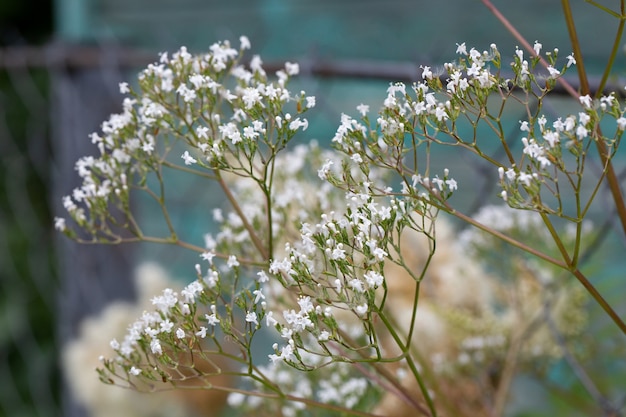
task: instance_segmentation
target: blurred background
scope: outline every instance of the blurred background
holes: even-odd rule
[[[463,42],[482,51],[495,41],[504,56],[511,56],[517,43],[479,0],[408,1],[398,0],[150,0],[0,0],[0,416],[88,416],[68,391],[58,360],[63,344],[75,336],[81,320],[100,311],[111,300],[133,298],[132,271],[139,259],[158,258],[173,268],[183,255],[173,250],[130,246],[98,247],[77,246],[53,231],[52,218],[60,213],[60,198],[79,184],[73,162],[81,156],[96,153],[87,135],[98,130],[101,122],[120,109],[119,81],[131,81],[142,67],[156,60],[158,51],[174,51],[184,44],[193,52],[205,51],[214,41],[230,39],[235,44],[242,33],[251,39],[253,53],[259,53],[269,69],[287,60],[301,63],[300,82],[309,94],[317,96],[317,107],[310,115],[310,136],[328,145],[343,112],[354,114],[358,103],[371,104],[373,112],[378,109],[389,81],[417,81],[420,65],[436,66],[455,58],[456,44]],[[607,195],[603,189],[593,212],[603,236],[589,257],[589,270],[598,271],[596,284],[624,317],[626,293],[623,235],[616,234]],[[567,33],[558,2],[498,0],[494,2],[530,41],[541,40],[546,51],[561,46],[563,56],[569,54]],[[618,20],[583,2],[573,2],[587,63],[596,79],[607,58]],[[594,332],[590,337],[604,337],[622,356],[591,356],[586,367],[611,394],[626,393],[625,340],[592,304],[590,308]],[[472,212],[497,193],[481,176],[485,167],[454,160],[442,153],[439,165],[458,166],[456,178],[477,177],[474,193],[460,197],[462,205]],[[583,399],[579,404],[544,397],[539,411],[522,401],[509,411],[509,415],[586,415],[595,408]],[[564,362],[555,368],[556,380],[563,390],[586,399],[587,393]],[[624,53],[620,51],[616,67],[620,77],[626,67]],[[193,194],[182,192],[176,202],[184,209]],[[518,135],[516,120],[525,117],[513,114],[512,135]],[[625,177],[623,155],[618,165],[621,180]]]

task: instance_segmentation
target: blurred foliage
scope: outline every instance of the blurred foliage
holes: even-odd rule
[[[49,416],[58,415],[60,375],[56,365],[55,316],[57,285],[52,241],[55,237],[52,233],[49,194],[51,187],[51,148],[47,98],[49,89],[48,73],[43,70],[12,72],[1,70],[0,75],[0,385],[0,416]],[[0,46],[43,43],[52,33],[52,2],[48,0],[0,1]],[[37,92],[34,96],[29,94],[32,88]]]
[[[47,106],[34,106],[18,87],[20,83],[16,78],[28,77],[29,85],[36,87],[41,97],[48,97],[48,76],[44,70],[37,70],[24,74],[11,74],[0,72],[0,191],[0,264],[0,387],[0,415],[12,416],[41,416],[56,415],[59,401],[59,371],[56,365],[57,350],[55,340],[55,310],[57,289],[53,248],[53,239],[49,200],[51,167],[48,112]]]

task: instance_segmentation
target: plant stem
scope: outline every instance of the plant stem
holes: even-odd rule
[[[521,43],[522,47],[528,51],[533,56],[539,58],[543,66],[547,68],[549,64],[544,58],[536,54],[533,48],[530,44],[498,9],[492,4],[490,0],[481,0],[482,2],[513,36]],[[557,80],[570,95],[577,98],[579,95],[577,92],[564,78],[561,77]]]
[[[608,303],[580,270],[576,269],[572,271],[572,273],[591,295],[600,305],[603,309],[621,330],[626,336],[626,325]]]
[[[444,202],[444,206],[446,211],[451,214],[467,223],[476,227],[481,230],[498,238],[535,256],[563,269],[568,269],[568,265],[564,262],[550,256],[531,247],[498,231],[487,226],[464,214],[453,208]]]
[[[217,180],[236,213],[240,218],[245,228],[250,236],[251,240],[255,247],[259,252],[263,260],[268,260],[269,256],[265,247],[256,233],[256,232],[246,217],[227,184],[226,184],[219,171],[215,170]]]
[[[399,347],[405,356],[405,360],[417,382],[421,392],[427,404],[429,410],[425,410],[421,406],[417,409],[425,415],[435,417],[437,416],[437,412],[434,406],[434,404],[426,387],[412,356],[407,354],[410,347],[410,342],[412,341],[403,342],[397,332],[396,329],[383,312],[380,312],[379,316],[392,337],[397,346]]]
[[[623,198],[619,182],[609,155],[606,144],[602,139],[602,135],[599,125],[595,131],[597,149],[606,173],[606,179],[621,222],[624,234],[626,234],[626,205]],[[576,66],[579,76],[582,95],[589,95],[590,91],[581,50],[577,35],[569,0],[562,0],[562,6],[569,33],[570,40],[574,51],[574,55],[577,62]],[[609,60],[603,76],[603,83],[606,83],[614,61],[614,55]],[[620,20],[620,24],[618,28],[618,39],[621,39],[621,34],[624,28],[624,20]],[[612,54],[616,54],[617,50],[614,44]],[[624,2],[622,0],[621,5],[623,14],[624,11]],[[597,94],[601,94],[600,89]]]

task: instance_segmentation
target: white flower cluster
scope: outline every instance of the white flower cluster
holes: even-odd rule
[[[602,117],[602,113],[611,113],[617,116],[616,121],[615,139],[606,141],[611,147],[626,126],[626,118],[622,117],[623,112],[614,96],[601,96],[598,107],[592,106],[592,99],[588,96],[580,96],[580,101],[583,106],[583,111],[579,112],[577,116],[571,115],[564,118],[559,117],[548,127],[548,121],[545,115],[540,115],[535,119],[520,122],[520,129],[526,136],[522,137],[523,155],[520,161],[510,168],[498,167],[498,173],[503,190],[500,196],[507,202],[510,195],[515,196],[512,204],[520,205],[518,186],[522,186],[529,194],[533,195],[533,189],[538,189],[542,183],[554,181],[556,171],[571,172],[576,172],[584,167],[579,159],[584,155],[587,142],[598,127],[598,122]],[[562,156],[566,153],[574,154],[574,166],[570,167],[566,166],[566,160]],[[549,171],[552,166],[554,170]]]
[[[153,310],[154,306],[151,300],[155,300],[154,294],[173,287],[184,300],[183,291],[189,295],[198,293],[194,288],[190,293],[178,287],[176,282],[166,274],[162,267],[152,263],[145,263],[138,268],[135,275],[138,297],[134,303],[117,301],[110,304],[96,316],[85,319],[80,326],[77,338],[66,343],[63,348],[62,363],[70,388],[79,402],[86,407],[90,415],[101,417],[114,415],[153,416],[169,416],[182,417],[191,414],[204,414],[218,410],[224,406],[225,400],[219,391],[205,392],[195,390],[171,391],[166,383],[158,383],[158,388],[167,390],[149,395],[102,384],[93,369],[102,365],[102,355],[109,357],[116,354],[110,347],[113,346],[119,349],[121,344],[110,340],[122,340],[128,331],[129,318],[141,316],[145,310]],[[137,361],[127,367],[128,378],[137,388],[143,385],[141,378],[145,375],[143,361]],[[198,368],[225,366],[223,359],[213,357],[210,362],[206,362],[200,357],[196,357],[196,364]],[[222,374],[211,379],[212,383],[220,385],[232,385],[230,377]],[[175,336],[183,340],[185,331],[178,327]],[[173,328],[168,331],[161,332],[161,337],[170,338]],[[171,321],[160,319],[161,324],[166,328],[171,326]],[[165,292],[167,299],[174,294],[171,288]],[[128,353],[134,354],[136,345],[129,347]],[[156,388],[154,380],[149,382]],[[159,302],[166,301],[158,296]]]
[[[159,240],[197,249],[207,264],[194,266],[198,279],[179,291],[167,289],[152,299],[153,309],[131,324],[124,339],[110,342],[117,356],[103,361],[102,378],[178,381],[197,375],[194,362],[181,361],[180,354],[205,355],[207,343],[243,369],[239,374],[251,391],[240,390],[228,398],[231,405],[257,409],[266,395],[274,413],[289,416],[305,413],[305,403],[315,401],[351,409],[379,390],[363,378],[377,359],[390,366],[380,378],[410,397],[431,395],[420,380],[422,367],[451,380],[470,370],[487,378],[486,365],[505,363],[502,351],[516,341],[521,328],[533,334],[519,356],[560,354],[557,347],[537,321],[537,310],[546,311],[558,320],[561,327],[576,335],[583,320],[564,307],[580,305],[571,292],[540,291],[550,284],[552,273],[514,252],[504,269],[490,276],[476,260],[500,257],[500,247],[477,231],[465,231],[460,238],[437,217],[440,210],[453,212],[447,201],[460,186],[447,169],[434,174],[428,153],[432,145],[457,145],[498,166],[503,198],[512,206],[544,210],[535,198],[556,170],[572,177],[581,173],[585,150],[605,113],[618,120],[611,146],[619,141],[626,125],[620,105],[612,95],[596,101],[581,96],[582,112],[552,122],[538,114],[521,123],[523,153],[517,161],[507,146],[507,164],[485,156],[477,133],[480,119],[492,117],[486,102],[496,92],[505,100],[517,91],[548,91],[573,62],[571,56],[561,70],[555,70],[557,51],[549,52],[548,75],[536,76],[538,57],[525,60],[522,51],[515,52],[512,81],[500,77],[500,54],[494,44],[484,52],[458,44],[459,61],[443,65],[448,77],[445,81],[429,67],[422,67],[422,81],[409,87],[401,83],[392,83],[372,127],[367,104],[357,106],[361,121],[344,114],[332,140],[334,151],[322,150],[314,142],[287,148],[296,132],[309,128],[303,113],[316,105],[316,98],[287,90],[288,79],[299,72],[298,64],[288,63],[270,80],[256,55],[247,66],[239,64],[239,53],[251,46],[244,36],[238,52],[227,42],[212,45],[208,54],[192,56],[184,47],[170,57],[166,54],[139,75],[139,92],[124,100],[124,111],[102,124],[102,135],[91,135],[101,156],[83,158],[75,165],[84,183],[62,202],[73,220],[95,240],[124,241],[117,228],[123,224],[137,240],[148,240],[131,214],[130,191],[143,191],[160,204],[171,236]],[[165,208],[163,166],[218,183],[229,205],[211,210],[218,233],[205,235],[204,249],[180,241]],[[529,240],[550,240],[538,213],[486,207],[471,220],[497,232],[528,234]],[[274,336],[267,366],[254,362],[253,337],[262,329]],[[468,140],[458,130],[463,123],[474,129]],[[571,152],[576,168],[566,168],[564,153]],[[396,380],[387,370],[412,369]],[[58,218],[54,224],[72,236],[64,219]],[[384,399],[375,413],[385,416]],[[504,145],[508,146],[502,132],[493,127]],[[132,90],[124,83],[119,88],[126,95]],[[308,371],[307,378],[298,378],[296,371]],[[543,47],[537,42],[533,50],[538,56]],[[524,295],[524,305],[510,296]],[[512,274],[517,278],[513,284],[506,281]],[[391,177],[400,187],[390,187]],[[152,188],[149,177],[160,185]]]
[[[345,363],[336,363],[308,373],[307,378],[303,378],[300,372],[292,367],[283,364],[259,365],[259,371],[280,386],[281,390],[284,394],[298,398],[310,398],[325,404],[330,404],[340,406],[350,411],[366,399],[365,395],[372,386],[365,377],[355,375],[354,369]],[[293,417],[305,415],[309,412],[305,404],[292,401],[279,401],[263,402],[262,398],[244,395],[240,393],[231,393],[228,398],[229,405],[238,409],[250,412],[254,411],[256,415],[270,416],[278,414],[288,417]],[[305,360],[312,363],[321,359],[310,355]],[[255,389],[263,389],[262,385],[257,383]],[[262,411],[258,412],[261,406]]]
[[[64,206],[71,218],[94,238],[119,241],[113,227],[116,223],[110,211],[115,207],[123,214],[129,210],[129,188],[135,184],[145,184],[148,174],[153,172],[160,178],[159,168],[163,162],[174,167],[176,162],[165,159],[179,142],[188,147],[179,154],[184,166],[206,173],[216,168],[240,174],[254,175],[243,159],[271,160],[271,153],[283,148],[297,131],[308,129],[308,120],[298,115],[315,106],[315,98],[303,92],[292,94],[286,87],[290,77],[298,73],[298,65],[287,63],[284,70],[276,71],[276,82],[269,79],[258,56],[253,57],[248,68],[239,64],[239,51],[232,48],[228,42],[212,44],[209,54],[192,55],[183,47],[170,57],[164,52],[158,63],[152,64],[139,74],[139,89],[137,93],[132,92],[126,83],[120,86],[120,91],[133,94],[123,100],[123,113],[114,115],[102,125],[102,135],[95,133],[90,136],[100,151],[100,157],[83,157],[75,164],[83,184],[63,199]],[[58,229],[74,235],[63,218],[56,218],[55,223]],[[246,49],[250,42],[242,37],[241,49]],[[294,102],[294,115],[286,107]]]
[[[399,246],[398,239],[404,228],[411,228],[417,233],[424,233],[422,226],[411,217],[414,209],[424,210],[424,205],[415,206],[407,201],[386,197],[374,197],[370,189],[371,183],[365,181],[360,192],[350,191],[345,193],[344,211],[322,214],[317,224],[304,223],[300,230],[300,241],[288,245],[286,257],[271,262],[269,272],[288,289],[295,288],[308,295],[298,301],[301,311],[287,310],[283,312],[283,321],[277,324],[277,328],[287,343],[279,349],[278,345],[273,346],[277,354],[270,355],[271,361],[284,360],[307,367],[312,365],[302,363],[300,351],[326,356],[326,346],[329,341],[345,345],[349,350],[354,348],[343,336],[349,334],[351,338],[373,337],[374,330],[368,324],[373,314],[377,314],[385,280],[384,262],[399,262],[394,258],[390,258],[390,248]],[[309,341],[314,341],[321,349],[312,346]],[[302,332],[307,333],[311,337],[301,337]]]

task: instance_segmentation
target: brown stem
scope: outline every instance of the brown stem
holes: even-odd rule
[[[522,46],[525,49],[533,56],[539,58],[541,63],[544,67],[548,67],[548,62],[542,57],[536,54],[533,48],[530,44],[498,9],[492,4],[490,0],[481,0],[482,2],[503,25],[514,37]],[[579,96],[578,92],[563,78],[559,77],[557,81],[561,84],[566,91],[573,97],[578,98]]]
[[[241,209],[230,189],[222,177],[220,172],[216,170],[215,172],[217,180],[236,213],[240,218],[251,239],[252,242],[261,255],[264,260],[268,260],[270,255],[268,254],[267,250],[256,233],[254,229]]]
[[[580,270],[576,269],[571,272],[592,296],[600,305],[603,309],[618,326],[625,335],[626,333],[626,325],[608,303]]]
[[[621,222],[624,234],[626,234],[626,207],[618,179],[616,174],[605,142],[601,140],[602,134],[599,125],[596,129],[596,146],[606,173],[606,179]],[[579,76],[582,96],[590,94],[590,90],[583,59],[579,43],[571,9],[569,4],[569,0],[562,0],[563,11],[566,20],[570,38],[574,52],[574,56],[577,62],[576,66]],[[622,23],[619,30],[623,30],[623,25]]]

